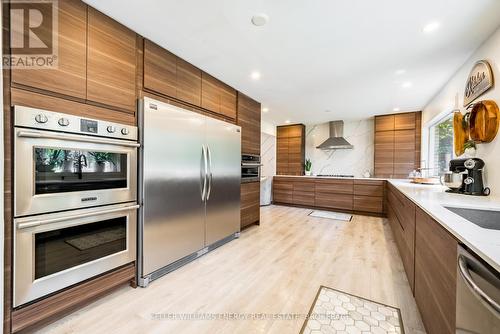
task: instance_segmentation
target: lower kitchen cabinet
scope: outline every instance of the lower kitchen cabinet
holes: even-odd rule
[[[450,334],[455,333],[456,289],[457,272],[456,267],[458,243],[454,237],[422,210],[417,207],[416,216],[415,259],[415,299],[425,327],[428,334]]]
[[[260,219],[260,182],[255,182],[241,183],[241,223],[240,221],[241,229],[252,224],[259,223]]]

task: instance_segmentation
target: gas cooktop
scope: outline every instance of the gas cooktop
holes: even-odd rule
[[[332,177],[349,178],[354,178],[354,175],[350,175],[334,174],[319,174],[316,176],[321,177]]]

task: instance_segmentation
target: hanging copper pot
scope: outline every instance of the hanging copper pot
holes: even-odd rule
[[[468,119],[469,114],[464,115],[459,111],[454,113],[453,121],[454,133],[454,148],[456,156],[461,156],[465,151],[464,145],[469,139],[469,126]]]
[[[485,100],[473,104],[471,109],[469,121],[470,131],[470,139],[478,143],[489,143],[494,139],[498,131],[500,119],[500,112],[497,104],[491,100]]]

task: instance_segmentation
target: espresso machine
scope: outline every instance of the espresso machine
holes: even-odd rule
[[[448,192],[470,195],[482,196],[486,196],[490,194],[490,188],[484,187],[483,176],[483,172],[485,165],[484,160],[477,158],[461,158],[459,159],[452,159],[449,164],[450,173],[445,174],[443,184],[449,187]]]

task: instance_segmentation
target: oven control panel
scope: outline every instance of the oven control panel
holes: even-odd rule
[[[123,124],[88,118],[67,114],[54,112],[32,108],[21,106],[14,106],[15,127],[22,127],[79,134],[98,136],[137,141],[138,137],[137,127]]]

